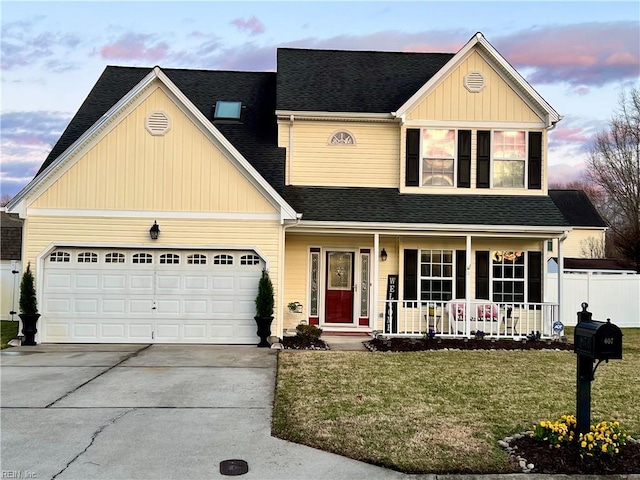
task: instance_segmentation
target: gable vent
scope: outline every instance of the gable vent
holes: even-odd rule
[[[170,119],[164,112],[160,111],[154,111],[147,116],[145,120],[145,127],[148,132],[152,135],[160,136],[166,134],[170,129]]]
[[[479,92],[485,87],[485,80],[483,75],[479,72],[469,72],[464,78],[464,84],[467,90],[474,93]]]

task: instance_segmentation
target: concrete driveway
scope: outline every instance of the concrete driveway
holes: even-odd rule
[[[73,479],[194,479],[225,478],[220,472],[220,461],[239,458],[248,462],[249,472],[238,478],[256,479],[344,479],[401,478],[405,475],[271,437],[270,427],[277,356],[275,351],[248,346],[150,345],[40,345],[7,349],[1,351],[1,444],[2,478]]]

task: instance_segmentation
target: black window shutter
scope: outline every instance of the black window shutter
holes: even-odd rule
[[[528,268],[527,291],[528,296],[527,299],[528,302],[538,303],[542,303],[542,256],[541,252],[535,251],[530,251],[528,254]]]
[[[404,291],[403,300],[417,300],[418,298],[417,294],[418,288],[418,250],[412,249],[404,249]]]
[[[458,159],[457,186],[463,188],[470,188],[471,184],[470,176],[471,176],[471,130],[458,130]]]
[[[466,250],[456,250],[456,264],[455,287],[454,298],[466,298]]]
[[[490,184],[490,164],[491,158],[490,139],[491,131],[477,131],[477,175],[476,188],[489,188]]]
[[[406,132],[406,186],[419,186],[419,163],[420,141],[420,129],[407,129]]]
[[[476,251],[476,281],[475,298],[480,299],[489,299],[489,251]]]
[[[542,132],[529,132],[529,142],[528,165],[528,189],[542,189]]]

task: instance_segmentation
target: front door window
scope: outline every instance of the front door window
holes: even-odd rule
[[[325,321],[328,323],[353,323],[353,315],[353,252],[327,252],[327,277],[326,290]]]

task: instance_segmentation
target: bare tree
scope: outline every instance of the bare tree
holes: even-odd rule
[[[0,207],[4,207],[12,198],[12,196],[8,194],[2,194],[0,197]]]
[[[605,258],[605,247],[603,239],[590,236],[580,241],[580,253],[581,257],[594,259],[597,258]]]
[[[605,199],[605,204],[600,213],[611,227],[614,246],[624,259],[628,261],[636,270],[640,272],[640,88],[633,88],[628,92],[623,92],[620,97],[618,107],[608,124],[608,129],[595,135],[587,163],[587,171],[586,178],[601,190]]]

